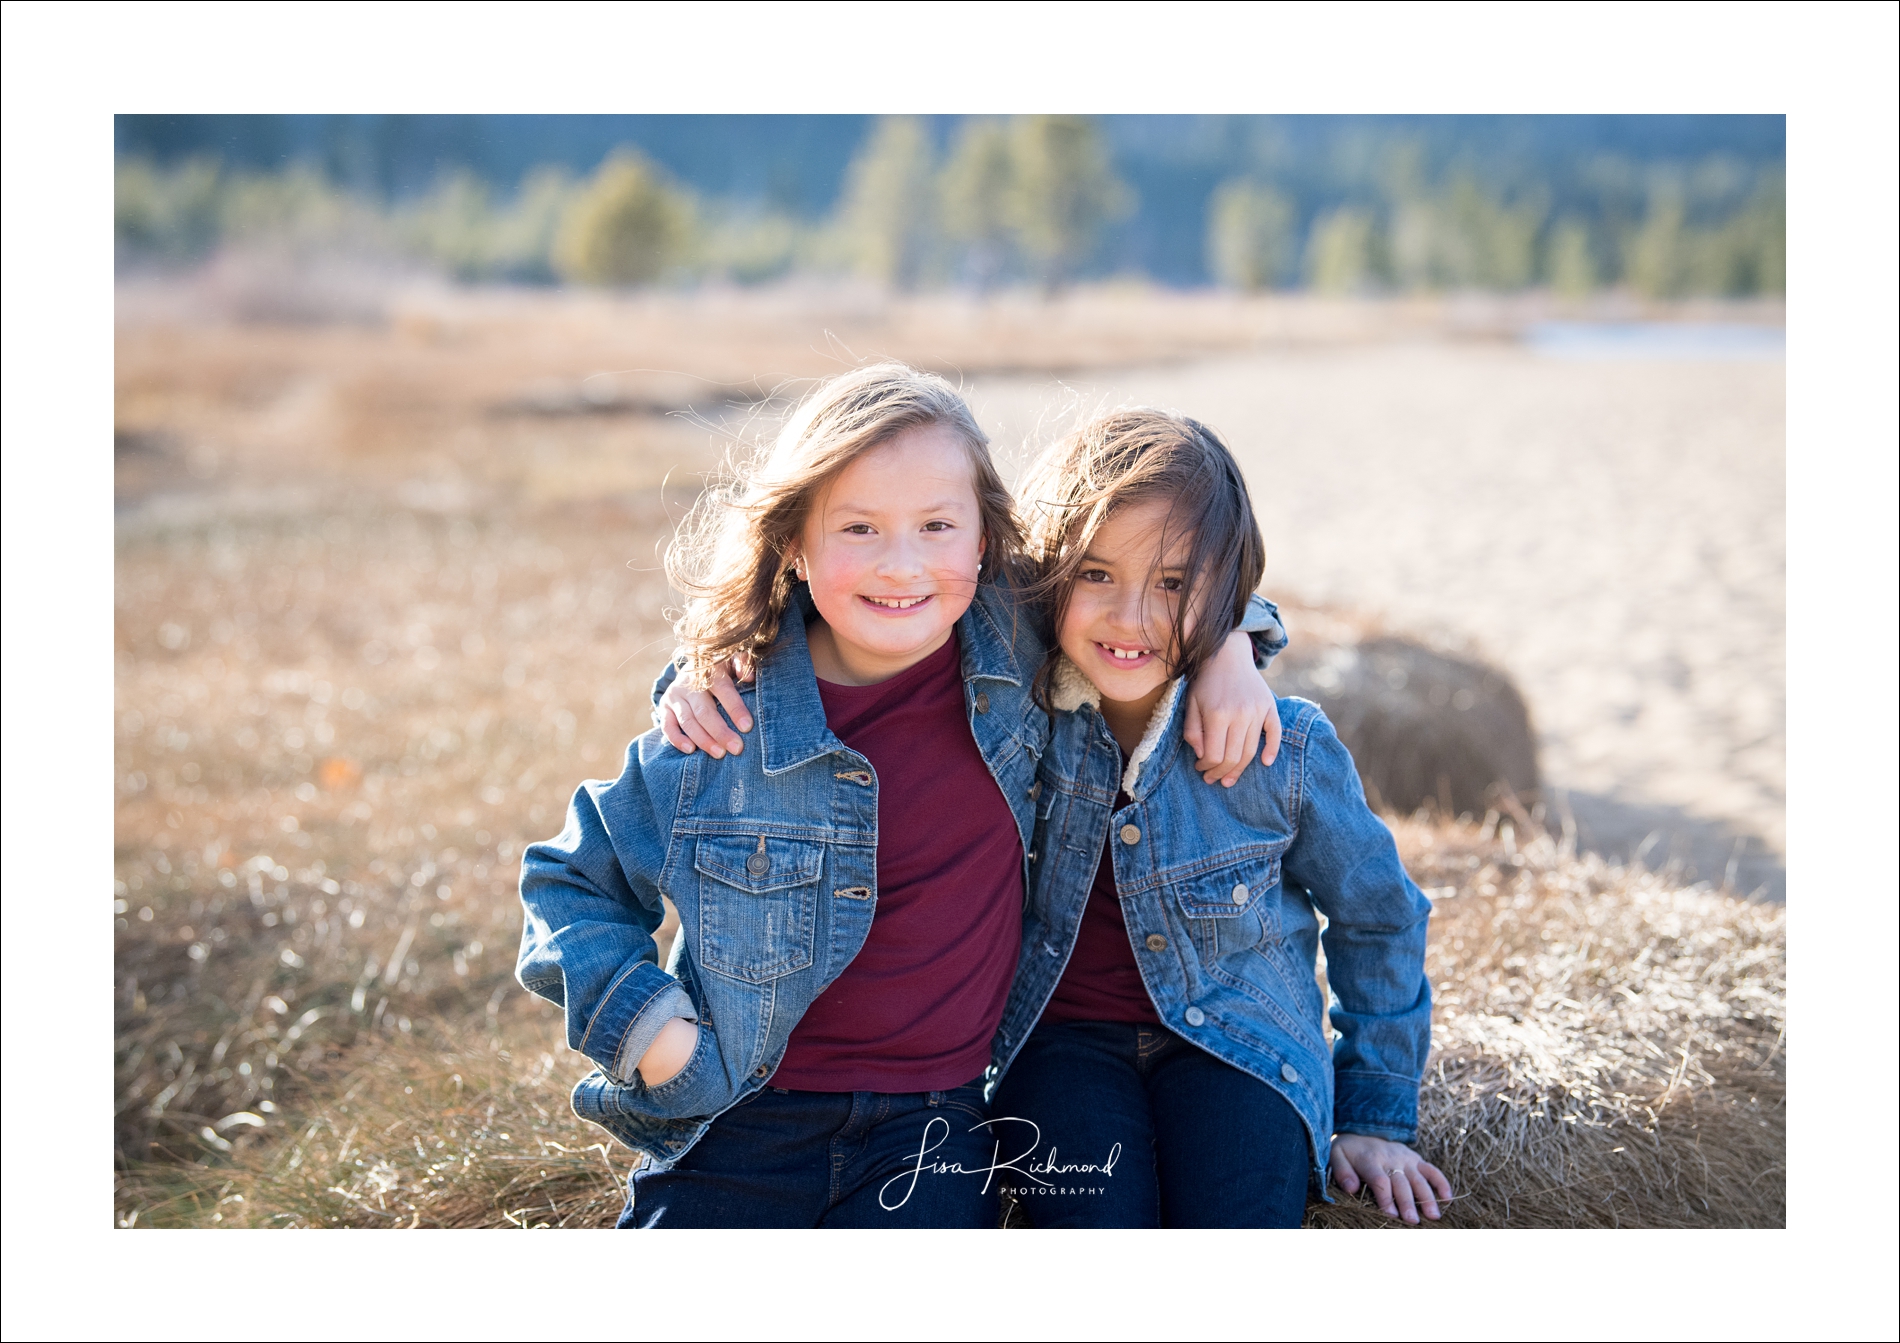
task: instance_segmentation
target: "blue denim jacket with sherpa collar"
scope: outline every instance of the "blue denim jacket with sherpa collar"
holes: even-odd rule
[[[829,730],[805,638],[809,599],[801,584],[753,684],[740,689],[756,722],[746,751],[720,760],[671,748],[656,729],[632,743],[619,780],[586,782],[574,794],[561,835],[525,851],[520,891],[526,916],[516,975],[524,987],[564,1007],[568,1043],[597,1065],[572,1093],[575,1112],[663,1166],[679,1160],[720,1113],[766,1084],[803,1013],[857,955],[870,928],[877,901],[878,789],[873,767]],[[1049,717],[1031,701],[1030,684],[1046,653],[1042,633],[1012,592],[985,583],[957,625],[967,713],[975,742],[1014,815],[1026,856],[1031,847],[1037,767],[1049,732]],[[676,1077],[647,1086],[635,1067],[666,1021],[678,1015],[701,1025],[696,1050]],[[1286,646],[1276,607],[1255,597],[1243,622],[1262,660]],[[682,918],[668,967],[660,968],[654,936],[665,895]],[[674,674],[669,666],[654,687],[656,701]]]
[[[1431,996],[1423,962],[1430,904],[1404,871],[1390,831],[1368,807],[1353,761],[1317,704],[1281,698],[1282,748],[1270,767],[1249,767],[1232,789],[1208,786],[1194,770],[1195,752],[1181,740],[1184,695],[1176,681],[1126,765],[1099,709],[1099,693],[1065,657],[1051,676],[1055,722],[1039,773],[1040,793],[1019,965],[995,1044],[993,1076],[1000,1080],[1040,1017],[1072,954],[1105,840],[1110,840],[1117,887],[1139,972],[1166,1027],[1280,1092],[1304,1118],[1321,1189],[1332,1133],[1345,1130],[1409,1142],[1416,1132],[1419,1090],[1429,1046]],[[1324,943],[1335,1042],[1324,1039],[1315,952]],[[1129,794],[1131,805],[1117,809],[1118,790]]]

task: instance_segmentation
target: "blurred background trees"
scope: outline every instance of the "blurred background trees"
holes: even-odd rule
[[[762,283],[796,273],[857,277],[888,288],[1041,286],[1116,275],[1249,290],[1308,286],[1327,293],[1548,289],[1568,297],[1619,288],[1647,297],[1779,294],[1785,285],[1785,131],[1775,117],[257,117],[118,117],[115,237],[123,270],[188,269],[229,248],[362,257],[427,268],[459,282],[602,285]]]
[[[621,149],[608,159],[591,182],[576,192],[564,211],[553,248],[554,269],[566,280],[601,286],[626,286],[651,283],[684,258],[691,231],[691,203],[665,183],[649,163],[635,151]]]
[[[939,216],[933,199],[934,153],[927,131],[915,117],[891,117],[877,123],[850,167],[837,222],[837,255],[853,269],[871,279],[901,290],[915,288],[933,258]]]
[[[1243,179],[1232,179],[1217,189],[1210,205],[1207,249],[1210,274],[1218,283],[1245,291],[1281,286],[1294,281],[1298,239],[1296,206],[1287,196],[1267,185]]]

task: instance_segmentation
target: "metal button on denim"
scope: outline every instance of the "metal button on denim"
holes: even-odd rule
[[[1040,781],[1031,784],[1027,791],[1028,797],[1033,801],[1039,798],[1041,788]]]
[[[1168,944],[1166,937],[1157,933],[1150,933],[1145,940],[1145,946],[1151,951],[1159,952],[1165,950]]]
[[[1250,894],[1247,886],[1243,883],[1235,886],[1232,893],[1233,902],[1238,905],[1243,905],[1247,903]]]
[[[1183,1013],[1187,1024],[1194,1027],[1200,1027],[1206,1020],[1203,1010],[1195,1006],[1191,1006]]]
[[[1141,830],[1133,824],[1127,824],[1120,829],[1119,836],[1124,844],[1131,845],[1138,843],[1141,837]]]
[[[770,1075],[770,1069],[762,1065],[754,1069],[753,1075],[755,1078],[764,1079]]]
[[[1289,1083],[1298,1083],[1300,1079],[1300,1073],[1291,1063],[1282,1065],[1281,1074],[1285,1081]]]
[[[770,861],[764,852],[756,852],[747,859],[746,863],[747,871],[756,876],[763,875],[769,870]]]
[[[989,698],[986,693],[978,693],[974,700],[976,711],[980,714],[985,714],[989,711],[990,705]]]

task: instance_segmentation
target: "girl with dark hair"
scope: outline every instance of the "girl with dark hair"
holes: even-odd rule
[[[1281,751],[1269,769],[1249,770],[1231,790],[1197,787],[1180,689],[1235,627],[1264,568],[1262,539],[1238,465],[1217,435],[1196,421],[1157,411],[1127,409],[1095,419],[1046,454],[1018,494],[1056,644],[1035,685],[1054,726],[1043,760],[1019,966],[996,1041],[992,1125],[1012,1162],[1008,1187],[1036,1226],[1299,1226],[1310,1186],[1324,1192],[1327,1169],[1349,1193],[1368,1185],[1389,1216],[1437,1218],[1450,1185],[1411,1149],[1431,1018],[1424,957],[1428,903],[1401,866],[1391,834],[1367,806],[1352,760],[1316,704],[1280,699]],[[1332,1001],[1328,1041],[1315,958],[1323,942]]]

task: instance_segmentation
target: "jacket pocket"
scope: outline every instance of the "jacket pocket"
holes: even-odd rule
[[[698,960],[705,969],[753,983],[773,979],[807,968],[812,964],[819,884],[826,848],[821,843],[760,836],[717,836],[698,839],[693,863],[699,875]]]
[[[1281,860],[1277,854],[1271,858],[1255,857],[1224,865],[1171,885],[1175,901],[1192,933],[1196,948],[1204,961],[1211,962],[1231,953],[1269,944],[1278,938],[1278,889],[1281,879]]]

